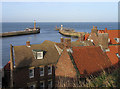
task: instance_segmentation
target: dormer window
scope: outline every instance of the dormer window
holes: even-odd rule
[[[116,54],[119,59],[120,59],[120,56],[117,52]]]
[[[43,52],[44,51],[40,50],[36,49],[38,50],[32,50],[33,52],[33,56],[34,54],[35,59],[43,59]]]

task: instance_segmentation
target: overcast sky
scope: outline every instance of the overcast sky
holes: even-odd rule
[[[5,22],[33,22],[35,20],[39,22],[117,22],[118,20],[118,3],[116,2],[2,2],[2,21]]]

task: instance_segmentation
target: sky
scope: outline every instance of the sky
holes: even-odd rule
[[[118,2],[2,2],[2,22],[33,22],[35,19],[38,22],[117,22],[118,20]]]

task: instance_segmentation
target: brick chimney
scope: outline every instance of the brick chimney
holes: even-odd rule
[[[93,26],[92,30],[91,28],[91,33],[96,33],[97,35],[98,29],[97,31],[97,26],[95,27]]]
[[[108,33],[99,33],[98,36],[99,42],[99,46],[100,44],[103,49],[107,49],[108,47]]]
[[[26,46],[29,47],[30,47],[30,41],[26,41]]]
[[[69,38],[65,38],[64,45],[66,48],[70,48],[71,46],[71,39]]]
[[[107,28],[105,28],[105,33],[107,33]]]
[[[84,40],[84,38],[82,34],[80,34],[77,41],[79,42]]]
[[[62,36],[60,40],[61,40],[61,43],[64,43],[64,38]]]

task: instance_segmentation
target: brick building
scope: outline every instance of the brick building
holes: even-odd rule
[[[47,88],[54,87],[55,77],[55,64],[57,60],[59,55],[57,50],[54,44],[54,42],[49,41],[45,41],[41,44],[32,44],[32,46],[28,40],[26,43],[26,45],[18,46],[13,46],[13,52],[15,60],[12,60],[11,58],[12,63],[10,64],[14,65],[12,70],[13,70],[12,76],[13,80],[11,80],[11,85],[16,88],[33,88],[35,87],[39,89],[40,88],[46,87]],[[15,64],[12,64],[13,63]]]

